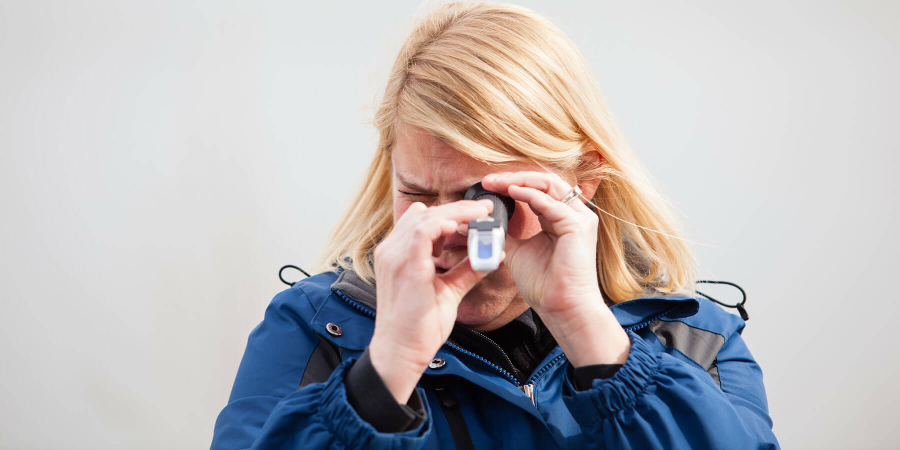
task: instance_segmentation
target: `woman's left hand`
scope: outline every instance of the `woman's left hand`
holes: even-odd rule
[[[539,219],[542,231],[527,239],[517,239],[507,234],[504,263],[512,275],[523,298],[541,318],[575,366],[605,363],[623,363],[630,347],[630,340],[603,301],[599,285],[596,253],[599,219],[578,196],[567,203],[561,202],[574,188],[556,174],[529,171],[511,173],[489,174],[482,179],[483,187],[527,204]]]
[[[602,302],[597,275],[596,249],[599,218],[583,202],[581,198],[573,198],[568,204],[561,201],[573,188],[556,174],[529,171],[509,173],[491,174],[484,177],[481,183],[485,188],[527,204],[539,219],[542,231],[527,239],[517,239],[507,234],[504,263],[516,281],[520,292],[528,304],[541,316],[564,314],[577,310],[586,302]]]

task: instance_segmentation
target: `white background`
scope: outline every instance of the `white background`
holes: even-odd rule
[[[391,65],[413,19],[433,6],[416,1],[340,2],[151,1],[0,1],[0,378],[0,447],[14,448],[206,448],[216,416],[226,402],[247,337],[273,296],[283,288],[276,270],[288,262],[308,267],[315,259],[374,150],[377,132],[368,124]],[[774,429],[784,448],[884,448],[896,446],[898,354],[892,334],[897,315],[897,201],[900,10],[897,2],[528,2],[522,2],[556,23],[584,52],[624,132],[678,212],[706,276],[735,281],[748,290],[751,319],[744,335],[764,371]]]

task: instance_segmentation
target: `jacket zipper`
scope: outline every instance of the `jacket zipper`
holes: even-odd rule
[[[340,290],[334,290],[334,292],[338,293],[345,302],[351,306],[367,315],[372,318],[375,318],[375,312],[368,307],[350,298]]]
[[[452,343],[446,342],[445,345],[459,352],[469,356],[477,360],[482,362],[493,369],[501,374],[509,381],[514,385],[518,386],[518,380],[514,376],[504,369],[500,367],[486,359],[472,352],[466,350]]]
[[[520,386],[517,379],[507,371],[486,359],[447,341],[446,345],[483,363],[498,372],[515,385],[530,399],[532,403],[536,408],[536,400],[534,394],[534,386],[538,378],[551,367],[566,356],[562,353],[543,366],[530,377],[525,384]],[[624,328],[624,330],[630,330],[639,329],[657,320],[666,317],[680,306],[676,306],[641,322]],[[342,291],[334,290],[339,293],[343,300],[358,310],[374,318],[376,313],[366,306],[349,298]],[[511,366],[513,366],[508,356],[496,342],[479,332],[469,329],[469,330],[485,339],[495,346],[504,356]]]
[[[505,352],[497,343],[485,335],[475,330],[468,328],[460,328],[465,332],[471,332],[487,341],[492,344],[494,348],[500,352],[503,356],[510,367],[515,367],[508,355]],[[518,384],[518,379],[516,379],[516,384]],[[508,373],[508,371],[504,371]]]
[[[507,371],[485,359],[475,354],[449,343],[447,345],[451,346],[486,363],[495,368],[503,373],[527,396],[534,406],[536,406],[536,400],[534,394],[534,382],[528,382],[519,386],[518,380]],[[469,332],[473,333],[489,342],[503,355],[510,367],[514,367],[509,357],[501,347],[494,341],[480,332],[471,329],[465,328]],[[560,357],[558,356],[555,360],[547,364],[540,372],[542,372],[556,362]]]
[[[626,331],[638,329],[642,328],[657,320],[661,319],[667,316],[674,311],[682,305],[678,305],[668,309],[661,313],[650,317],[650,318],[636,324],[624,328]]]
[[[536,403],[533,391],[534,385],[532,384],[525,384],[519,387],[531,401],[534,406],[536,407]]]
[[[513,384],[518,386],[518,381],[514,376],[504,369],[484,358],[478,355],[449,342],[444,344],[457,351],[473,358],[488,366],[508,380]],[[370,308],[350,298],[341,291],[335,290],[345,302],[356,309],[373,318],[375,317],[375,312]],[[495,342],[491,340],[492,343],[499,348],[499,346]],[[506,360],[509,360],[508,355]]]
[[[532,402],[535,407],[536,405],[536,399],[534,395],[534,386],[539,378],[550,368],[564,358],[566,354],[562,353],[551,360],[532,375],[525,384],[519,387]],[[624,328],[626,330],[630,330],[639,329],[657,320],[665,317],[679,307],[676,306],[641,322]]]
[[[536,399],[534,395],[534,386],[538,378],[551,367],[564,358],[566,356],[561,353],[535,372],[522,387],[521,385],[520,388],[532,402],[535,407],[536,405]]]

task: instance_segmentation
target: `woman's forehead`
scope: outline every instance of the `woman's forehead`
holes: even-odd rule
[[[515,161],[500,163],[482,161],[454,148],[450,145],[418,127],[405,127],[404,132],[398,133],[391,151],[391,157],[394,166],[402,166],[423,165],[428,166],[437,164],[446,166],[474,168],[474,167],[485,168],[495,167],[499,168],[508,167],[516,162],[520,166],[528,164]]]
[[[472,185],[481,181],[484,176],[490,173],[524,170],[540,170],[537,166],[520,162],[492,164],[476,160],[460,152],[456,152],[463,156],[450,159],[443,159],[424,157],[412,157],[406,158],[400,155],[394,156],[393,173],[397,182],[411,189],[421,192],[435,192],[442,191],[455,192],[459,191],[463,192]]]
[[[455,148],[418,127],[404,127],[403,132],[399,132],[391,153],[393,172],[398,181],[412,188],[419,188],[423,190],[433,190],[437,187],[445,187],[461,183],[468,183],[466,187],[480,181],[483,176],[495,172],[526,170],[544,171],[535,164],[518,161],[498,163],[481,161]]]
[[[455,149],[443,141],[435,137],[430,133],[417,127],[404,126],[398,130],[396,139],[391,152],[394,159],[409,160],[421,160],[419,159],[452,161],[467,156],[461,152]]]

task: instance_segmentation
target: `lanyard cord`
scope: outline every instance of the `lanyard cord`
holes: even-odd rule
[[[694,283],[701,284],[721,284],[733,286],[741,292],[742,299],[737,305],[732,305],[721,302],[706,294],[695,290],[697,294],[725,307],[737,309],[742,319],[745,321],[749,320],[749,316],[744,306],[746,302],[747,298],[746,292],[741,287],[735,283],[725,281],[709,280],[698,280]]]
[[[279,271],[279,277],[281,281],[289,286],[293,286],[296,282],[289,282],[284,279],[283,275],[283,271],[287,268],[292,268],[297,270],[303,273],[306,277],[310,277],[311,275],[301,268],[293,265],[284,265]]]

